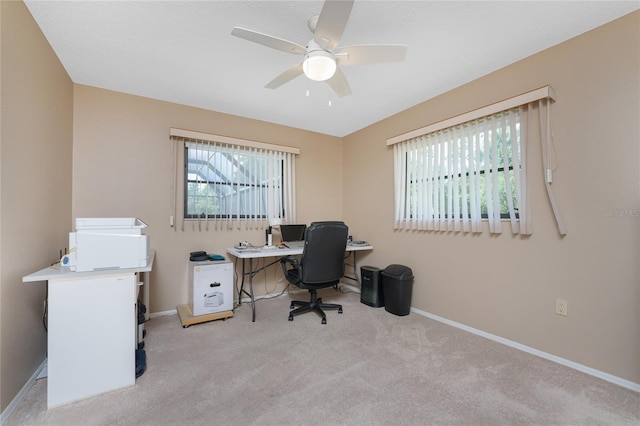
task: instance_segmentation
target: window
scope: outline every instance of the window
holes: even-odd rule
[[[299,153],[299,149],[171,128],[171,138],[175,144],[171,204],[171,225],[175,216],[182,216],[182,229],[186,219],[202,230],[209,230],[209,224],[214,224],[214,230],[234,227],[265,228],[273,221],[287,222],[295,220],[295,154]],[[182,167],[185,173],[177,173]],[[181,185],[182,191],[175,191]]]
[[[490,233],[502,233],[502,219],[509,219],[513,234],[531,235],[532,231],[531,210],[528,170],[528,148],[532,143],[541,147],[546,189],[560,235],[566,235],[566,230],[551,188],[551,175],[554,168],[550,154],[553,142],[551,127],[551,104],[554,99],[553,89],[548,85],[508,99],[387,139],[387,146],[393,146],[394,151],[395,229],[441,231],[482,232],[482,221],[487,220]]]
[[[283,204],[284,158],[276,153],[259,150],[241,150],[236,147],[207,143],[187,142],[185,146],[185,189],[184,218],[193,218],[248,219],[253,218],[266,219],[270,216],[285,217]]]
[[[519,110],[514,109],[421,136],[409,141],[400,151],[403,174],[400,178],[405,181],[406,194],[399,208],[404,212],[406,220],[413,221],[432,230],[461,230],[470,224],[475,230],[481,218],[499,220],[503,218],[518,217],[518,190],[520,179],[521,163]]]

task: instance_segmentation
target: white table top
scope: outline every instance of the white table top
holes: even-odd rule
[[[132,273],[143,272],[147,272],[151,271],[155,254],[155,250],[151,250],[149,257],[149,261],[148,265],[144,267],[128,268],[123,268],[103,269],[92,271],[85,271],[81,272],[71,271],[69,266],[54,265],[28,275],[22,278],[22,282],[32,282],[65,279],[81,278],[94,277],[102,275],[112,275]]]
[[[294,255],[300,255],[303,251],[303,247],[295,248],[280,248],[276,247],[270,248],[259,247],[257,248],[245,248],[241,249],[235,248],[228,248],[227,253],[237,258],[253,258],[274,257]],[[349,252],[354,251],[360,251],[373,250],[373,245],[357,245],[347,244],[345,251]]]

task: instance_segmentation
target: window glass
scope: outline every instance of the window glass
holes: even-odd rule
[[[213,144],[188,143],[185,147],[185,218],[267,218],[268,211],[278,211],[284,216],[282,200],[283,195],[282,184],[284,176],[284,161],[282,157],[269,151],[244,149]]]

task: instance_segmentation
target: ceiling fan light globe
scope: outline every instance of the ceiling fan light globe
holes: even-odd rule
[[[337,66],[335,61],[331,54],[325,51],[315,51],[308,54],[303,63],[303,73],[310,79],[316,81],[324,81],[330,79],[335,73]]]

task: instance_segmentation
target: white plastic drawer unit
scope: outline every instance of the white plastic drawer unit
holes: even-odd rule
[[[189,305],[194,316],[226,311],[231,311],[233,307],[234,294],[233,289],[233,263],[228,261],[207,261],[197,262],[191,261],[189,268]]]

